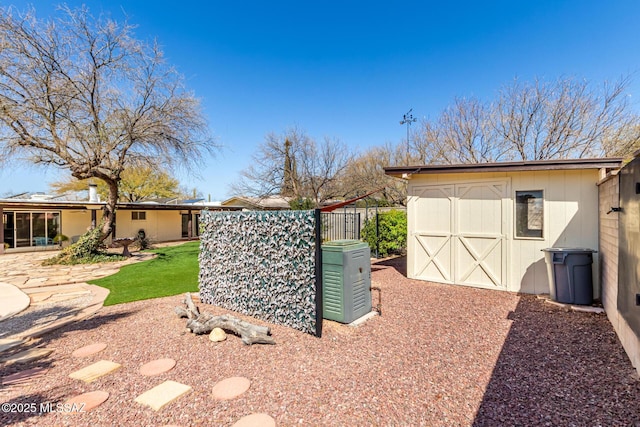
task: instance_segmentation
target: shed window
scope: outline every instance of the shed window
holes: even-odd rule
[[[543,190],[535,190],[533,191],[516,191],[516,237],[525,238],[543,238],[543,223],[544,219],[543,210],[544,205],[543,200]]]
[[[131,219],[134,220],[146,220],[146,212],[144,211],[132,211],[131,214]]]

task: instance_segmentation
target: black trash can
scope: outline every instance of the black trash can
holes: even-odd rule
[[[593,253],[598,252],[594,250],[582,248],[547,248],[542,250],[545,254],[550,286],[550,295],[552,299],[558,302],[570,304],[585,305],[591,305],[593,302],[593,280],[592,273]]]

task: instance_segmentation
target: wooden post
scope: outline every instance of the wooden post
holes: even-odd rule
[[[192,212],[189,208],[188,213],[188,225],[187,223],[188,231],[188,239],[191,239],[193,236],[193,231],[192,216]]]
[[[94,230],[97,224],[97,211],[94,209],[92,209],[91,212],[91,229]]]
[[[4,207],[0,206],[0,254],[4,254],[5,249],[4,248],[4,221],[3,208]]]

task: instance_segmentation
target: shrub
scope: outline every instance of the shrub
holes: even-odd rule
[[[137,238],[136,239],[138,246],[140,250],[143,250],[151,248],[151,243],[150,239],[146,236],[146,233],[144,229],[140,229],[137,234]]]
[[[307,210],[314,209],[315,205],[315,203],[309,198],[300,198],[300,197],[296,199],[292,199],[289,203],[291,210]]]
[[[376,249],[376,243],[378,248],[378,257],[385,257],[391,254],[398,254],[403,253],[406,248],[407,238],[407,217],[405,212],[397,210],[390,210],[392,211],[378,213],[378,234],[376,237],[376,218],[368,220],[363,229],[362,234],[363,238],[369,245],[374,254]]]
[[[119,255],[111,255],[102,250],[102,238],[101,225],[80,236],[77,242],[61,250],[57,256],[48,259],[43,262],[43,265],[48,265],[61,264],[66,265],[96,263],[99,262],[124,260],[126,258]]]

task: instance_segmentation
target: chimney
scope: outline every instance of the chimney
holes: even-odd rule
[[[99,202],[99,198],[97,192],[97,185],[95,184],[89,184],[89,202]]]

